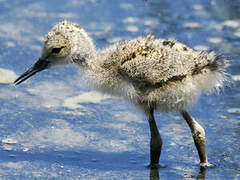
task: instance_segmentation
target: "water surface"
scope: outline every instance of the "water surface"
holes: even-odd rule
[[[0,179],[7,179],[148,179],[153,176],[163,179],[172,179],[197,178],[199,171],[198,158],[187,123],[177,113],[161,114],[156,115],[157,123],[164,142],[161,161],[167,168],[151,171],[144,166],[149,162],[149,131],[148,124],[144,116],[136,111],[132,106],[118,98],[102,95],[91,89],[81,81],[78,71],[76,66],[61,67],[40,73],[17,87],[2,82],[9,82],[33,64],[39,56],[44,35],[54,24],[65,19],[76,22],[86,29],[94,40],[98,48],[103,48],[117,41],[148,34],[163,38],[175,38],[197,50],[213,50],[226,56],[229,60],[228,72],[233,75],[233,79],[229,86],[219,95],[203,94],[197,105],[190,110],[191,114],[205,127],[209,160],[218,166],[214,169],[210,169],[200,174],[208,179],[240,179],[240,143],[239,139],[240,131],[240,61],[240,0],[194,0],[169,1],[165,0],[137,0],[133,1],[121,0],[86,0],[82,1],[72,0],[67,1],[58,0],[46,1],[14,0],[10,1],[0,0],[0,82],[0,138],[3,142],[0,147]]]

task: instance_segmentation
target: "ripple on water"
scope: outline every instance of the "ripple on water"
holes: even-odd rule
[[[240,75],[233,75],[232,78],[234,81],[240,81]]]
[[[186,29],[197,29],[201,28],[201,24],[200,24],[196,22],[188,22],[186,23],[182,26]]]
[[[223,26],[233,28],[238,28],[240,25],[239,21],[233,20],[227,20],[223,22]]]
[[[227,110],[228,113],[233,114],[239,114],[240,116],[240,108],[231,108]]]
[[[15,139],[7,138],[8,139],[3,139],[2,142],[2,144],[13,145],[19,144],[17,143],[19,142]]]
[[[0,84],[8,84],[13,83],[13,81],[17,78],[17,74],[16,76],[15,72],[12,71],[7,69],[0,68]]]

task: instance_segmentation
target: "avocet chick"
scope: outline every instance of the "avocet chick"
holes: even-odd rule
[[[183,116],[190,128],[200,160],[200,166],[208,167],[213,165],[208,162],[205,139],[205,133],[203,127],[186,111],[189,107],[196,103],[202,91],[209,91],[221,87],[226,77],[226,74],[224,69],[226,62],[223,57],[213,53],[199,52],[195,51],[183,44],[174,40],[167,40],[156,38],[150,36],[144,37],[139,37],[134,39],[122,41],[102,50],[97,50],[92,40],[82,27],[72,22],[63,21],[56,25],[47,33],[39,60],[28,70],[15,80],[15,85],[19,84],[40,71],[51,68],[58,65],[62,65],[74,63],[78,65],[84,77],[89,83],[93,87],[103,92],[122,97],[128,100],[147,115],[151,134],[150,147],[150,165],[153,167],[158,167],[162,144],[162,140],[154,118],[154,111],[166,112],[177,111]]]

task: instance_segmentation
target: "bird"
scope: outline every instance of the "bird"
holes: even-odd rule
[[[60,65],[75,64],[79,67],[81,76],[92,88],[98,90],[103,93],[107,93],[112,95],[121,97],[129,102],[146,115],[150,130],[150,167],[154,168],[158,168],[162,147],[162,139],[155,120],[154,112],[178,112],[188,124],[197,150],[200,162],[200,167],[214,167],[215,165],[209,162],[206,151],[206,141],[204,128],[187,112],[189,108],[196,104],[202,92],[211,91],[217,91],[223,87],[227,77],[226,67],[227,61],[225,57],[214,52],[197,51],[174,39],[165,39],[157,38],[151,35],[136,37],[132,39],[122,40],[103,49],[97,48],[92,39],[84,29],[79,24],[64,20],[53,26],[45,36],[40,57],[35,64],[15,80],[13,84],[17,85],[39,72]]]

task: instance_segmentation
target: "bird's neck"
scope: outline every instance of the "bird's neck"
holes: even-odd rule
[[[112,51],[113,48],[108,48],[106,49],[100,50],[96,50],[96,54],[95,52],[96,57],[84,68],[79,68],[84,70],[82,74],[81,74],[84,80],[86,80],[90,86],[104,93],[108,93],[114,95],[118,95],[122,93],[123,89],[123,85],[122,79],[117,77],[117,73],[115,68],[114,65],[110,67],[108,62],[111,60],[110,58]]]
[[[95,48],[96,47],[92,47],[84,50],[83,49],[77,50],[75,50],[77,51],[73,53],[72,57],[72,61],[78,65],[79,66],[83,68],[90,68],[93,64],[94,66],[94,61],[96,61],[97,57],[97,52]]]
[[[75,38],[78,40],[72,40],[73,44],[72,45],[72,58],[73,62],[77,64],[81,67],[89,67],[93,64],[97,57],[97,53],[96,48],[91,38],[89,37],[85,31],[84,31],[80,34],[78,34],[79,37]]]
[[[79,66],[82,73],[81,76],[82,74],[83,79],[87,81],[91,86],[104,92],[109,91],[109,89],[113,90],[119,88],[116,86],[120,83],[117,78],[114,78],[114,74],[116,73],[112,67],[105,66],[107,60],[109,60],[109,57],[113,50],[115,49],[114,46],[112,48],[108,48],[103,50],[97,50],[92,40],[87,36],[83,37],[85,38],[81,38],[81,41],[78,42],[73,46],[77,49],[73,49],[74,54],[73,52],[72,58],[75,63]]]

